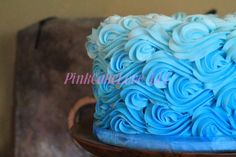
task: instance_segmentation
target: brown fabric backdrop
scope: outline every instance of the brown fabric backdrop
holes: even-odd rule
[[[17,41],[16,67],[15,80],[15,100],[16,104],[15,125],[15,157],[85,157],[90,155],[81,148],[79,150],[71,140],[67,131],[66,124],[67,113],[76,100],[82,97],[92,95],[91,85],[64,85],[64,80],[67,72],[75,72],[81,74],[91,71],[92,61],[87,56],[84,45],[87,35],[91,33],[91,28],[97,26],[101,19],[78,19],[74,20],[66,19],[47,19],[21,30],[18,34]]]

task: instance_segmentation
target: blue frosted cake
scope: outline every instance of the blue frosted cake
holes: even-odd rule
[[[185,151],[236,151],[236,14],[230,14],[222,18],[215,15],[193,15],[187,16],[182,13],[170,17],[157,14],[151,14],[140,16],[111,16],[104,20],[97,29],[92,29],[92,34],[88,36],[88,40],[86,44],[88,55],[94,60],[93,65],[94,82],[93,89],[97,102],[94,117],[94,133],[99,140],[109,144],[125,147],[152,150]]]

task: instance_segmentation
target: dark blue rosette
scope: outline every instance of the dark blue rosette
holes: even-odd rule
[[[233,114],[233,113],[236,109],[236,102],[235,104],[236,100],[236,77],[234,77],[234,79],[226,84],[226,85],[221,88],[216,95],[217,100],[216,105],[217,106],[222,107],[229,115]]]
[[[220,108],[214,107],[216,108],[214,108],[207,106],[205,107],[200,108],[196,110],[195,110],[192,116],[193,125],[192,128],[192,134],[193,136],[206,137],[210,137],[210,138],[219,136],[231,136],[233,131],[230,123],[229,118],[226,112]]]
[[[137,83],[125,86],[124,86],[120,94],[126,105],[127,106],[136,110],[141,110],[145,108],[151,104],[155,104],[157,103],[162,104],[166,104],[167,102],[163,91],[152,86],[148,86],[142,83]]]
[[[166,88],[169,80],[172,76],[175,73],[181,76],[183,76],[190,79],[194,79],[192,75],[192,67],[190,62],[186,61],[179,60],[174,57],[170,54],[164,51],[160,51],[154,56],[152,57],[154,58],[147,63],[146,63],[143,69],[142,70],[142,74],[145,79],[145,83],[150,86],[153,85],[158,88]]]
[[[168,88],[164,89],[166,98],[168,100],[168,104],[167,105],[172,109],[178,112],[184,113],[187,112],[191,114],[192,114],[194,110],[200,107],[204,106],[208,106],[212,104],[214,100],[214,95],[212,91],[208,89],[205,89],[203,84],[200,81],[196,80],[190,80],[182,76],[175,74],[174,74],[171,79],[170,79],[168,84]]]
[[[166,106],[163,106],[158,104],[152,104],[150,105],[146,108],[144,117],[147,127],[147,131],[152,134],[158,135],[179,136],[190,136],[191,134],[191,115],[186,113],[183,114],[171,109]]]
[[[224,52],[218,50],[207,55],[203,58],[199,60],[195,61],[194,65],[195,67],[193,70],[193,75],[199,80],[205,84],[206,85],[204,85],[206,89],[210,89],[216,94],[219,89],[226,84],[235,77],[236,77],[236,72],[235,74],[236,68],[236,67],[232,61],[226,59]]]
[[[111,112],[107,113],[105,117],[102,120],[95,122],[96,125],[105,128],[103,127],[108,127],[114,131],[129,134],[138,134],[146,131],[146,129],[144,123],[143,116],[142,112],[129,108],[127,108],[123,102],[117,101],[112,107],[112,108]]]

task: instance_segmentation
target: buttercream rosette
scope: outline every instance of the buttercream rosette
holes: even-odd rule
[[[94,84],[94,93],[97,101],[94,126],[120,133],[131,135],[149,135],[202,138],[231,137],[235,137],[236,133],[236,33],[235,14],[230,14],[222,18],[215,15],[188,15],[181,13],[170,17],[158,14],[151,14],[139,16],[129,16],[123,17],[116,15],[105,19],[97,29],[93,29],[86,44],[88,54],[94,61],[93,69],[96,77],[107,74],[114,76],[114,80],[111,84],[107,81],[99,84]]]

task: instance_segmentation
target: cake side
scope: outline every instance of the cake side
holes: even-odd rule
[[[183,16],[183,14],[170,17],[157,14],[150,14],[140,16],[112,16],[103,21],[97,29],[93,29],[86,44],[88,55],[94,60],[93,67],[95,82],[93,86],[94,94],[97,100],[94,125],[99,128],[107,129],[119,133],[130,134],[187,137],[236,137],[236,39],[236,15],[232,14],[226,15],[223,19],[213,15],[197,15]]]

